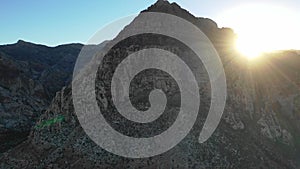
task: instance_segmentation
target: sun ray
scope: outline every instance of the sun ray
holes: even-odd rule
[[[289,82],[289,84],[292,84],[296,89],[300,91],[300,87],[293,81],[283,72],[276,66],[274,66],[274,64],[269,61],[265,62],[274,70],[278,72],[278,74],[282,76],[282,78],[283,78]]]

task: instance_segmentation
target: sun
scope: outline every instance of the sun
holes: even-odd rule
[[[300,49],[300,42],[299,44],[300,36],[300,14],[288,8],[279,5],[265,4],[248,4],[233,8],[224,12],[218,18],[218,22],[227,27],[231,27],[237,35],[236,43],[235,45],[237,50],[244,56],[252,60],[260,56],[263,56],[263,53],[272,51],[281,50]]]
[[[253,41],[256,41],[254,40],[250,40],[253,38],[249,37],[237,37],[236,41],[235,46],[238,52],[242,55],[246,57],[250,60],[254,59],[260,56],[261,56],[264,51],[263,46],[253,45]]]

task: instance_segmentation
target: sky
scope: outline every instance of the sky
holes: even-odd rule
[[[41,1],[35,0],[28,0],[24,1],[18,0],[0,0],[0,44],[8,44],[17,42],[20,39],[35,43],[44,44],[50,46],[54,46],[67,43],[85,43],[101,28],[115,20],[138,13],[152,4],[157,0],[92,0],[86,1],[72,0],[45,0]],[[293,22],[300,22],[300,13],[296,11],[300,8],[300,0],[253,0],[249,1],[241,0],[173,0],[172,2],[176,2],[182,7],[186,9],[196,16],[210,18],[216,21],[220,27],[238,27],[237,23],[232,22],[229,18],[233,16],[230,11],[240,6],[251,4],[259,4],[263,3],[266,6],[277,6],[284,7],[288,10],[293,12],[293,17],[299,19]]]

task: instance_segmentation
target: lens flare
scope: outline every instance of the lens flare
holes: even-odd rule
[[[225,25],[229,27],[233,28],[238,37],[236,41],[236,49],[244,56],[250,59],[256,58],[266,52],[270,52],[280,50],[300,49],[299,38],[300,40],[300,23],[298,22],[300,19],[300,15],[292,10],[281,6],[276,6],[268,4],[249,4],[247,5],[239,6],[225,12],[219,18],[221,25]]]

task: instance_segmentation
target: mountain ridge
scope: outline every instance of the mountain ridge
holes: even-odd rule
[[[226,37],[234,34],[228,35],[218,28],[210,32],[210,26],[206,26],[207,22],[201,27],[214,44],[222,58],[223,64],[227,62],[227,57],[234,58],[225,69],[228,87],[228,98],[223,117],[219,126],[211,138],[202,145],[197,142],[198,135],[210,104],[209,87],[201,85],[201,105],[198,119],[193,130],[184,140],[173,149],[161,155],[145,159],[129,159],[117,156],[104,150],[97,145],[85,134],[78,121],[73,106],[71,85],[67,86],[57,93],[45,113],[40,116],[38,124],[62,115],[65,120],[40,129],[32,129],[30,136],[27,140],[0,157],[0,167],[5,168],[11,167],[20,168],[44,168],[48,167],[59,168],[179,168],[213,168],[217,167],[228,168],[298,168],[299,152],[299,134],[300,128],[297,123],[300,118],[300,108],[296,106],[300,99],[299,89],[286,82],[286,77],[282,77],[279,71],[289,75],[290,80],[297,81],[297,75],[300,71],[295,65],[290,69],[290,64],[299,62],[299,55],[295,55],[292,60],[282,64],[282,60],[274,60],[277,56],[266,57],[266,61],[256,65],[249,65],[245,58],[241,57],[227,48],[231,43]],[[121,57],[118,53],[125,54],[136,51],[132,48],[142,49],[156,43],[164,44],[164,49],[173,45],[162,42],[174,42],[170,40],[162,39],[158,40],[154,37],[136,37],[125,42],[113,51],[111,57],[104,61],[103,67],[106,68],[103,74],[99,73],[97,77],[105,79]],[[144,81],[146,86],[157,87],[170,93],[172,102],[176,103],[177,96],[171,79],[166,77],[163,81],[153,83],[142,77],[138,77],[132,88],[134,96],[141,96],[132,100],[133,103],[143,103],[146,89],[137,90],[142,86],[139,81]],[[169,9],[178,8],[174,5],[161,0],[157,2],[167,5],[150,7],[149,12],[157,10],[173,13],[175,12]],[[98,90],[97,97],[99,105],[107,103],[108,97],[101,96],[101,91],[106,89],[100,81],[94,84]],[[192,17],[183,10],[180,10],[177,15]],[[123,132],[128,134],[127,129],[133,129],[129,127],[120,126],[116,129],[123,128]],[[175,43],[179,54],[182,50],[180,44]],[[174,113],[178,107],[173,105],[169,111]],[[135,46],[127,42],[145,42]],[[205,70],[200,69],[203,76],[207,76]],[[200,21],[195,18],[190,18],[195,23]],[[159,72],[149,74],[163,76]],[[156,125],[164,128],[165,123]],[[191,57],[187,54],[186,59]],[[148,39],[150,42],[142,41]],[[287,57],[292,57],[284,54]]]

